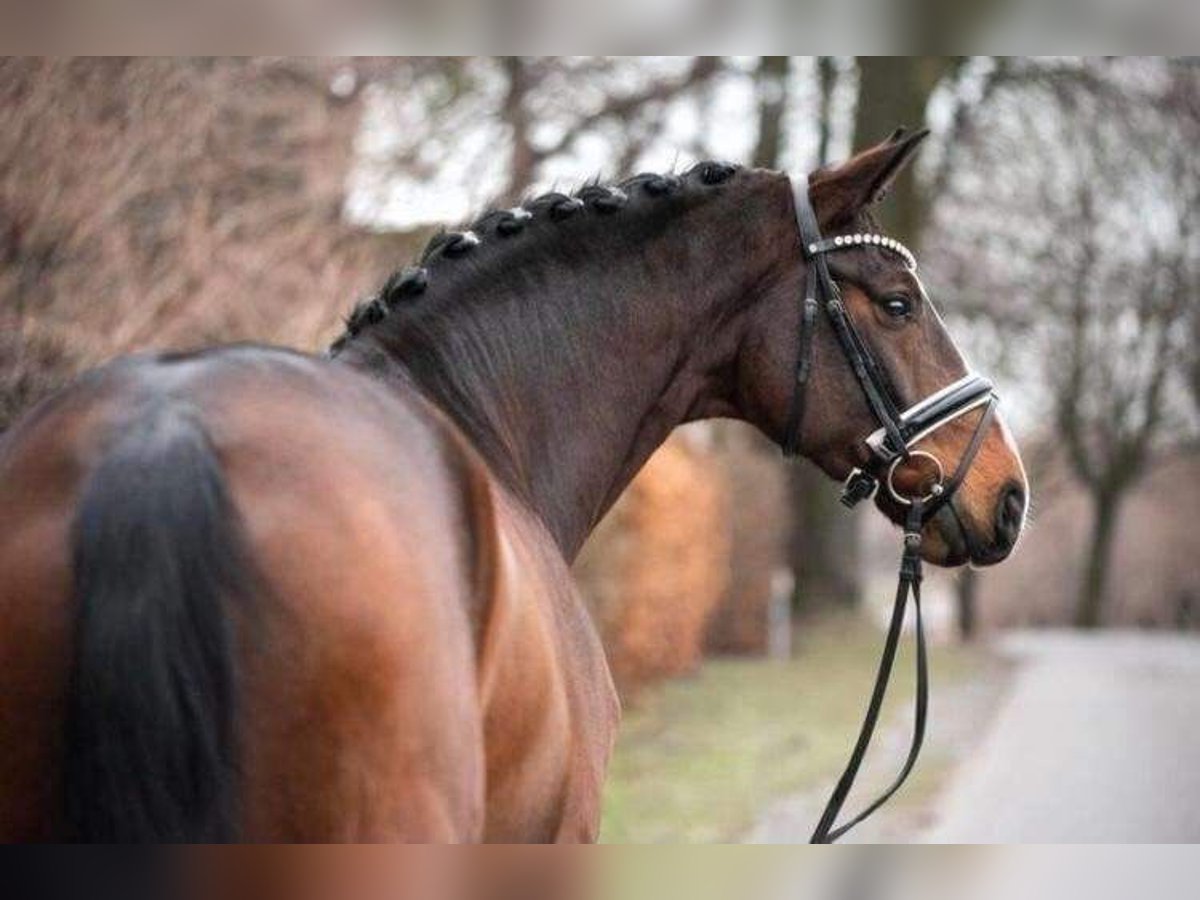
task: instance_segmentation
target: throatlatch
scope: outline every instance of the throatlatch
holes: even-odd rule
[[[784,454],[791,456],[798,454],[805,415],[807,387],[811,372],[814,335],[822,314],[828,321],[879,428],[864,439],[869,461],[851,472],[844,485],[841,500],[848,508],[874,496],[882,482],[895,502],[906,507],[904,542],[893,609],[872,694],[854,749],[812,835],[811,843],[832,843],[883,805],[901,786],[912,771],[923,743],[928,705],[928,662],[921,607],[921,544],[923,527],[960,487],[982,445],[998,399],[989,379],[970,373],[907,408],[901,408],[886,375],[855,328],[825,259],[829,253],[877,246],[899,256],[915,272],[915,256],[898,241],[879,234],[861,233],[822,238],[807,184],[793,186],[796,214],[808,269],[803,299],[794,392],[783,441]],[[908,755],[898,777],[878,798],[844,824],[835,825],[870,744],[884,700],[901,634],[910,594],[915,608],[916,644],[916,692],[913,735]],[[971,439],[948,480],[939,458],[914,446],[936,430],[980,407],[983,411]],[[936,474],[928,493],[921,497],[904,496],[893,483],[898,466],[916,457],[930,459]]]

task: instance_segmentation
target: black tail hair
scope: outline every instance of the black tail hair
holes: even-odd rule
[[[75,623],[73,657],[67,696],[63,790],[65,836],[73,840],[108,842],[208,842],[232,840],[236,835],[237,762],[233,602],[249,600],[254,588],[253,569],[216,452],[194,410],[181,402],[162,398],[143,408],[122,428],[84,485],[73,533]]]

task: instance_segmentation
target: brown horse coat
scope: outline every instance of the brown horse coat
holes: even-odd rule
[[[98,373],[25,425],[22,439],[1,456],[0,503],[13,523],[0,534],[0,652],[8,686],[0,715],[0,836],[10,840],[55,837],[53,770],[68,658],[61,653],[70,617],[66,559],[70,512],[82,478],[126,414],[128,398],[169,388],[172,401],[195,409],[217,449],[266,590],[241,624],[238,660],[244,698],[240,730],[244,757],[243,837],[248,840],[594,840],[599,792],[618,717],[617,704],[598,640],[566,568],[538,522],[499,485],[457,430],[418,396],[400,397],[344,366],[271,350],[245,348],[118,365]],[[563,678],[567,657],[587,678]]]

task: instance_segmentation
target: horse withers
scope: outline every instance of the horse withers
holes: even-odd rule
[[[789,437],[808,267],[787,175],[704,162],[680,175],[641,175],[615,186],[548,194],[433,239],[419,266],[401,271],[355,313],[327,358],[254,345],[128,358],[97,369],[29,413],[0,442],[0,837],[11,840],[247,840],[584,841],[597,838],[601,789],[620,714],[603,651],[568,568],[586,537],[654,450],[679,423],[710,417],[743,418],[780,443]],[[828,259],[846,316],[899,410],[962,378],[967,368],[906,259],[866,241]],[[974,462],[953,499],[923,525],[922,555],[938,565],[994,564],[1010,552],[1023,524],[1027,484],[1014,444],[999,417],[984,423]],[[810,321],[804,419],[790,438],[798,451],[836,479],[868,464],[876,416],[829,320]],[[897,136],[811,178],[810,198],[824,236],[869,232],[869,212],[924,135]],[[954,466],[981,421],[978,409],[921,438],[915,446]],[[921,492],[929,470],[903,464],[893,475],[898,490]],[[905,513],[899,498],[879,490],[875,504],[897,523]]]

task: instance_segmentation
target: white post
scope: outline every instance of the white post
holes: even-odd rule
[[[795,577],[790,567],[779,567],[772,574],[770,582],[770,594],[768,602],[768,618],[767,653],[769,659],[786,660],[791,657],[792,627],[791,616]]]

